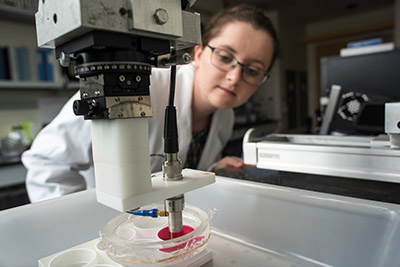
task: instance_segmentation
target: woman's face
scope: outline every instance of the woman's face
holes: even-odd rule
[[[201,46],[196,46],[194,55],[196,71],[195,70],[194,93],[195,101],[204,108],[213,109],[225,109],[237,107],[245,103],[257,89],[258,85],[250,84],[243,79],[242,74],[242,67],[239,65],[227,71],[222,70],[214,65],[211,61],[212,50],[204,44]],[[266,70],[269,68],[273,54],[273,39],[266,31],[254,29],[250,24],[242,22],[232,22],[223,27],[219,35],[209,41],[208,45],[228,51],[241,63],[253,65]]]

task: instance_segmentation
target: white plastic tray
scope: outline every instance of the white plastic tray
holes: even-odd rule
[[[104,251],[99,250],[96,246],[99,242],[98,238],[93,240],[85,243],[74,247],[49,256],[39,260],[38,267],[48,267],[52,259],[62,254],[72,250],[83,248],[87,249],[96,253],[97,257],[96,258],[95,263],[89,264],[93,267],[99,266],[110,267],[123,267],[119,264],[110,259]],[[201,266],[208,262],[212,259],[212,252],[206,249],[188,261],[184,263],[176,264],[171,264],[167,266],[186,267],[190,267]],[[149,264],[145,264],[142,266],[149,266]]]
[[[186,202],[203,209],[211,214],[212,232],[208,247],[212,252],[214,259],[205,266],[259,266],[284,267],[305,266],[331,266],[396,267],[400,266],[400,209],[400,205],[359,199],[270,185],[217,177],[216,183],[185,194]],[[95,192],[91,190],[70,195],[54,200],[0,212],[0,266],[37,266],[38,260],[59,252],[95,239],[106,223],[118,213],[97,203],[95,199]]]
[[[212,235],[208,244],[208,248],[203,251],[192,259],[184,263],[176,264],[172,263],[167,266],[186,267],[197,267],[201,266],[205,267],[218,266],[247,266],[248,263],[254,266],[288,267],[306,266],[307,261],[297,259],[289,255],[281,254],[255,245],[222,233],[218,231],[212,231]],[[106,253],[98,250],[95,245],[99,242],[98,238],[93,240],[71,248],[51,255],[39,260],[38,267],[48,267],[51,260],[55,257],[63,253],[80,248],[85,248],[95,252],[97,256],[96,262],[93,267],[104,264],[108,267],[121,267],[123,266],[111,260]],[[147,264],[142,266],[148,266]]]
[[[214,253],[214,260],[219,263],[233,261],[232,266],[338,266],[389,267],[400,266],[400,205],[386,203],[353,198],[283,187],[218,177],[216,184],[196,190],[185,195],[186,200],[193,205],[206,210],[211,208],[215,210],[215,217],[210,221],[215,233],[224,233],[222,238],[228,240],[231,245],[243,247],[237,251],[229,250],[225,252],[222,246],[214,246],[211,240],[210,247]],[[247,257],[254,253],[263,257]],[[225,261],[219,261],[217,257],[227,257]],[[247,264],[244,260],[249,260]]]

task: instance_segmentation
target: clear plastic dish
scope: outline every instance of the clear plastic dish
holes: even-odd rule
[[[193,228],[193,231],[182,236],[168,240],[162,240],[159,236],[159,232],[168,226],[168,219],[164,217],[155,218],[136,216],[125,213],[118,216],[107,223],[104,228],[104,233],[100,236],[100,241],[97,247],[106,252],[113,261],[125,266],[136,266],[140,265],[151,266],[163,266],[174,265],[198,254],[205,248],[210,236],[210,224],[208,214],[200,209],[186,204],[183,213],[183,225]],[[154,208],[163,209],[163,205],[156,205],[154,206],[142,207],[142,209],[152,209]]]

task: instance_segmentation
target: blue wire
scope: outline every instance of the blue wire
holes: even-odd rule
[[[158,209],[152,209],[150,210],[138,210],[133,212],[133,215],[142,216],[146,216],[156,218],[159,216],[157,215]]]

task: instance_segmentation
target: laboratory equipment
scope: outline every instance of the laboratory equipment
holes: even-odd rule
[[[322,122],[326,124],[320,128],[319,134],[325,135],[334,132],[338,132],[349,135],[376,135],[384,133],[383,113],[373,124],[370,117],[368,125],[364,121],[358,121],[358,115],[364,114],[363,105],[366,104],[371,105],[372,109],[378,109],[378,113],[383,111],[384,103],[400,101],[400,90],[398,90],[398,86],[400,79],[398,72],[400,65],[400,49],[395,49],[392,51],[345,57],[336,56],[321,58],[320,65],[321,95],[320,102],[323,115]],[[332,104],[332,101],[338,105],[333,108],[334,114],[330,114],[331,118],[326,122],[324,122],[328,104]],[[332,88],[336,85],[341,86],[341,91],[336,93],[337,95],[331,98]],[[372,112],[367,112],[369,117]],[[351,104],[346,107],[347,103]]]
[[[373,136],[345,136],[323,135],[305,135],[273,134],[261,136],[257,133],[256,129],[250,129],[246,134],[243,141],[244,159],[246,164],[256,165],[259,168],[324,175],[400,183],[400,169],[398,163],[400,159],[399,141],[400,127],[400,103],[385,103],[385,135]]]
[[[400,148],[400,102],[398,103],[389,103],[385,104],[385,132],[388,134],[390,147],[395,148]]]
[[[40,1],[36,19],[38,46],[44,48],[52,48],[63,66],[75,63],[75,71],[80,80],[80,91],[81,99],[74,102],[73,108],[76,115],[82,115],[86,119],[91,121],[92,147],[95,173],[97,200],[101,203],[123,212],[137,209],[144,205],[163,200],[168,215],[169,229],[171,233],[179,233],[183,231],[184,193],[215,182],[215,177],[213,173],[190,170],[182,170],[182,164],[178,156],[178,143],[176,113],[174,105],[175,69],[177,64],[186,64],[190,62],[190,55],[184,51],[201,42],[199,14],[184,10],[189,6],[196,1],[166,0],[69,0],[61,2],[53,1]],[[171,67],[170,96],[165,115],[163,174],[151,177],[150,164],[148,121],[152,114],[149,86],[152,67]]]
[[[353,90],[336,84],[331,86],[329,98],[324,99],[327,103],[324,108],[324,113],[319,133],[323,135],[332,134],[361,135],[378,135],[384,133],[384,121],[385,117],[384,112],[385,103],[390,101],[390,97],[380,96],[369,93],[362,93],[361,91]]]

